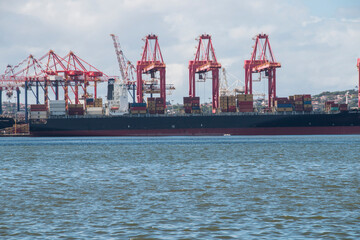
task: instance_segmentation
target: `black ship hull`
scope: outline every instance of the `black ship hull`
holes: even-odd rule
[[[11,127],[13,126],[15,122],[13,118],[5,117],[0,117],[0,129],[7,128],[7,127]]]
[[[182,136],[195,135],[199,136],[214,135],[300,135],[337,134],[360,134],[360,112],[346,112],[335,114],[241,114],[199,115],[139,115],[137,116],[131,115],[112,117],[74,117],[50,118],[42,122],[30,122],[30,133],[34,136]]]

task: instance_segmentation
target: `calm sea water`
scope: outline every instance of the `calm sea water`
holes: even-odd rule
[[[0,239],[304,239],[360,239],[360,136],[292,136],[246,137],[225,136],[219,137],[105,138],[0,138]]]

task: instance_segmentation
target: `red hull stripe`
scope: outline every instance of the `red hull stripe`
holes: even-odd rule
[[[182,129],[167,129],[135,130],[87,130],[55,131],[42,131],[32,132],[32,136],[218,136],[226,134],[235,135],[327,135],[350,134],[360,134],[360,126],[346,126],[342,127],[338,126],[332,127],[289,127],[267,128],[238,128],[234,129],[218,128],[212,128],[214,129],[206,128]]]

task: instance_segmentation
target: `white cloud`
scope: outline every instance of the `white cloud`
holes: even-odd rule
[[[342,13],[353,12],[352,18],[345,18],[346,14],[342,14],[340,18],[329,19],[311,14],[301,1],[292,2],[280,0],[269,1],[261,0],[254,1],[176,0],[172,1],[162,0],[110,0],[106,1],[94,0],[71,0],[57,1],[38,0],[10,1],[0,1],[0,69],[5,69],[7,64],[16,64],[32,53],[38,58],[51,49],[63,57],[71,50],[87,61],[110,75],[118,72],[116,59],[111,39],[108,34],[113,33],[118,34],[125,54],[134,64],[140,59],[143,43],[140,39],[151,32],[157,34],[164,59],[167,65],[167,78],[170,83],[174,83],[177,89],[171,97],[180,103],[188,92],[188,61],[194,58],[197,43],[194,39],[204,32],[212,35],[214,46],[219,62],[226,67],[228,72],[243,78],[243,62],[250,57],[254,43],[251,37],[262,32],[270,35],[270,42],[276,59],[282,63],[282,68],[278,70],[278,94],[284,96],[301,92],[317,93],[316,91],[352,88],[356,84],[357,72],[355,65],[356,58],[360,56],[360,46],[356,41],[360,36],[359,19],[353,10],[341,9]]]

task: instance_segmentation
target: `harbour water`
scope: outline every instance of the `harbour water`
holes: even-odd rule
[[[349,136],[262,136],[252,137],[234,136],[212,137],[183,137],[131,138],[127,137],[69,138],[0,138],[0,239],[304,239],[360,239],[360,135]]]

